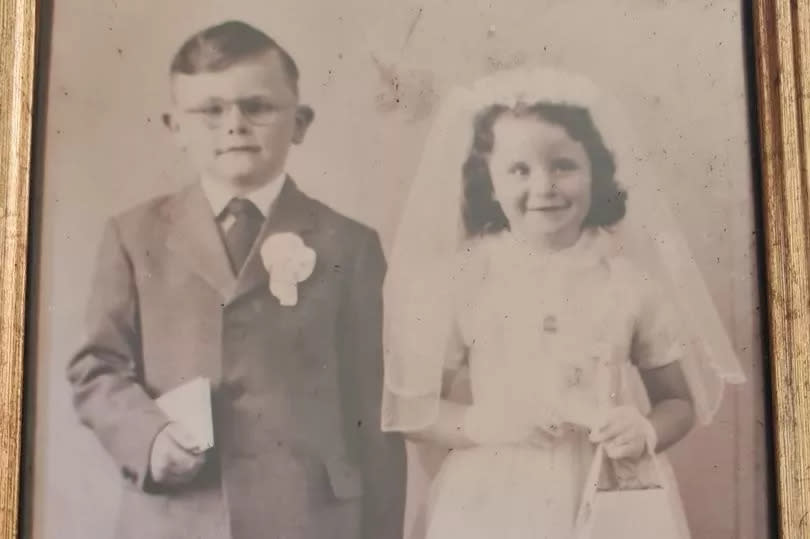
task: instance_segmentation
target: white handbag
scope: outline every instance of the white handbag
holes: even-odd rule
[[[689,535],[684,523],[678,518],[670,496],[670,489],[664,480],[655,455],[648,455],[648,464],[656,477],[653,481],[648,480],[629,486],[618,486],[615,478],[611,477],[611,466],[605,464],[608,457],[600,444],[596,449],[591,467],[587,477],[574,529],[573,539],[688,539]]]

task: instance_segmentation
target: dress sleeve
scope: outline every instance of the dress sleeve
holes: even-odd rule
[[[444,376],[450,371],[458,370],[463,364],[467,349],[461,334],[456,306],[459,288],[452,271],[453,262],[433,265],[422,272],[400,279],[395,287],[389,286],[386,296],[385,367],[382,419],[382,429],[390,431],[418,431],[432,424],[437,418]]]
[[[675,313],[675,309],[658,287],[648,280],[640,279],[634,286],[638,296],[637,313],[635,320],[631,349],[631,358],[636,367],[642,370],[655,369],[683,359],[685,355],[686,344],[683,338],[683,330]]]

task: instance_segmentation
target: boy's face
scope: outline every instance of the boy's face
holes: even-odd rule
[[[269,52],[240,61],[221,71],[200,73],[192,75],[173,74],[174,111],[165,121],[175,134],[181,146],[189,155],[197,171],[209,178],[224,182],[240,190],[248,190],[261,186],[283,172],[290,145],[300,143],[312,118],[312,111],[300,104],[277,51]]]

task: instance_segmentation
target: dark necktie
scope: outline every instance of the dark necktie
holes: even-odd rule
[[[234,222],[224,235],[225,243],[234,273],[238,276],[242,268],[262,225],[264,218],[262,214],[250,200],[241,198],[234,198],[229,201],[224,211],[234,218]]]

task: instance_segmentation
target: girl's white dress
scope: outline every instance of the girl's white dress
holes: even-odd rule
[[[404,324],[394,342],[407,343],[401,352],[420,362],[441,353],[444,374],[467,368],[473,405],[501,422],[518,421],[531,411],[553,410],[574,425],[591,425],[607,399],[637,406],[646,414],[649,404],[638,371],[664,366],[681,358],[684,350],[674,318],[651,282],[611,248],[607,231],[586,232],[575,246],[554,255],[536,255],[507,232],[491,236],[468,245],[458,257],[428,275],[413,298],[413,308],[425,300],[423,323]],[[521,445],[493,445],[450,451],[433,482],[427,513],[427,539],[570,539],[594,449],[584,428],[571,427],[545,447]],[[417,376],[402,375],[407,384],[387,383],[384,411],[390,424],[418,428],[434,419],[438,394],[429,368],[416,368]],[[689,535],[671,469],[661,456],[658,461],[684,538]],[[437,313],[453,318],[450,325],[435,324]]]

